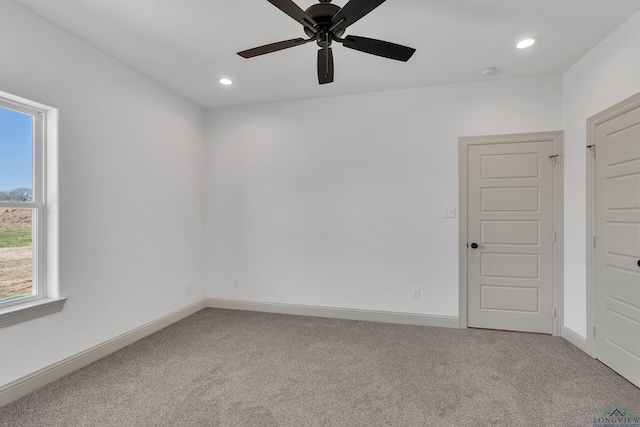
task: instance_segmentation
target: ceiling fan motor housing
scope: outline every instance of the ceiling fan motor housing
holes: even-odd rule
[[[311,6],[304,12],[318,24],[318,34],[323,33],[327,33],[329,29],[333,26],[332,19],[340,10],[340,7],[328,2],[323,2]],[[317,38],[319,44],[325,40],[326,36],[319,37],[308,28],[304,28],[306,34],[310,37]],[[343,35],[345,31],[344,29],[339,29],[334,32],[329,33],[330,37],[329,36],[330,41],[334,36],[339,37]]]

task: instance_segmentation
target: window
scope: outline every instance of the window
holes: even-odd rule
[[[57,241],[57,233],[49,233],[57,227],[46,219],[50,209],[47,203],[48,179],[47,171],[48,135],[48,121],[56,120],[55,110],[0,92],[0,327],[6,326],[61,310],[65,300],[57,296],[57,279],[47,273],[47,267],[51,265],[50,258],[57,261],[57,254],[53,254],[48,240]]]

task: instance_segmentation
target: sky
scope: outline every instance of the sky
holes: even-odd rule
[[[0,192],[22,187],[28,188],[32,188],[32,117],[28,115],[4,108],[0,107]]]

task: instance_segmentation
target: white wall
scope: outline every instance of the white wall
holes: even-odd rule
[[[204,297],[204,147],[205,115],[203,110],[42,19],[10,0],[0,0],[0,90],[59,108],[60,120],[59,167],[60,221],[60,278],[62,295],[69,298],[63,312],[0,330],[0,386],[176,310]],[[184,283],[192,280],[192,291],[186,294]]]
[[[212,110],[208,114],[207,182],[208,296],[220,298],[454,316],[458,315],[458,219],[442,219],[443,206],[458,206],[458,136],[561,130],[562,126],[562,83],[560,75],[534,78],[445,86],[332,98]],[[422,299],[412,299],[410,288],[422,287]],[[233,277],[239,277],[239,287],[233,288]]]
[[[564,74],[563,100],[565,139],[565,326],[586,338],[586,137],[586,119],[639,92],[640,87],[640,14],[638,12]]]

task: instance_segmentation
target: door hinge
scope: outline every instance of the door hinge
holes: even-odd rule
[[[553,234],[553,242],[557,242],[557,234],[555,231]]]
[[[596,338],[596,328],[594,325],[593,330],[593,338]]]
[[[587,147],[591,153],[595,158],[596,155],[596,146],[594,145],[588,145]]]
[[[596,246],[596,236],[593,236],[592,238],[592,242],[594,249]]]
[[[557,316],[557,310],[555,307],[553,310],[553,318],[556,318]]]

